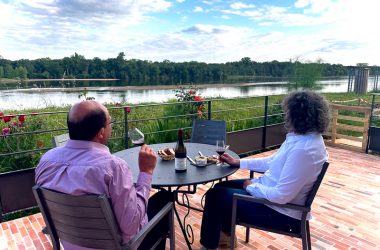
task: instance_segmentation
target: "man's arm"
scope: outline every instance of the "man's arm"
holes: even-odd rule
[[[110,184],[110,193],[116,216],[123,235],[123,239],[127,241],[135,235],[147,221],[146,215],[149,195],[150,195],[151,184],[153,171],[157,161],[155,152],[146,145],[143,145],[140,150],[139,155],[139,164],[140,172],[136,184],[134,184],[132,174],[126,163],[123,161],[119,161],[119,165],[117,168],[117,172],[113,174],[112,180]]]

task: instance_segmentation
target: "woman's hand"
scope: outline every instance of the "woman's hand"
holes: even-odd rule
[[[228,163],[230,166],[239,167],[240,167],[240,159],[236,159],[231,156],[227,153],[223,153],[225,154],[221,155],[219,159],[224,162]]]

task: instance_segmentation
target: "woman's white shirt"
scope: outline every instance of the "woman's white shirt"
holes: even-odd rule
[[[249,185],[246,190],[253,196],[260,198],[264,198],[270,201],[281,204],[289,203],[301,205],[304,205],[308,194],[317,178],[322,168],[323,163],[328,160],[328,154],[321,134],[315,133],[310,133],[303,135],[299,135],[292,133],[288,133],[285,141],[274,155],[265,158],[249,159],[243,159],[240,163],[240,168],[265,172],[262,176],[252,179],[253,184]],[[274,206],[270,206],[272,209],[296,219],[301,219],[301,212],[292,209],[282,208]],[[310,213],[307,218],[310,219]]]

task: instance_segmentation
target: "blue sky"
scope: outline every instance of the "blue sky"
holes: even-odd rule
[[[219,62],[237,61],[246,56],[257,62],[277,60],[282,61],[298,59],[302,61],[314,61],[321,58],[324,62],[352,65],[359,63],[368,63],[372,65],[380,65],[380,29],[379,24],[380,0],[273,0],[269,1],[257,0],[82,0],[0,0],[0,55],[7,59],[62,58],[77,53],[88,58],[99,57],[103,59],[116,57],[119,52],[124,52],[127,59],[139,59],[155,61],[168,60],[178,62],[186,61]]]

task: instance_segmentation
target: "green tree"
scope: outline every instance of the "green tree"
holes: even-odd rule
[[[3,78],[4,78],[4,70],[3,66],[0,66],[0,79]]]
[[[18,77],[21,79],[27,79],[27,72],[26,68],[25,68],[22,66],[18,66],[15,71],[17,72],[15,73],[17,76]]]
[[[4,74],[5,78],[13,78],[15,77],[15,73],[13,67],[9,64],[7,64],[4,69]]]
[[[319,59],[314,62],[310,62],[303,63],[297,58],[294,63],[295,64],[293,77],[292,78],[289,82],[291,88],[300,89],[316,89],[317,87],[317,81],[321,79],[323,67],[322,62],[323,61]]]

